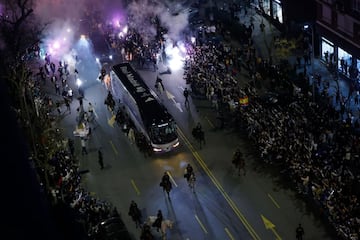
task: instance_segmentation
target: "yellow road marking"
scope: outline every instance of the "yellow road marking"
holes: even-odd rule
[[[116,155],[118,155],[118,152],[112,141],[110,139],[110,143],[112,147],[112,148]]]
[[[229,239],[234,240],[236,239],[232,236],[232,235],[228,229],[229,228],[225,228],[225,231],[229,237]]]
[[[108,123],[111,127],[115,127],[114,126],[116,115],[112,115],[112,116],[109,120],[108,118]]]
[[[169,171],[166,171],[169,176],[171,181],[172,181],[175,186],[175,187],[179,187],[178,186],[172,176]]]
[[[131,183],[137,194],[138,195],[140,195],[140,192],[137,186],[136,185],[134,180],[132,179],[131,178]]]
[[[178,130],[179,136],[183,139],[185,143],[188,147],[197,161],[202,167],[203,169],[207,174],[213,183],[220,192],[234,212],[247,230],[254,240],[259,240],[261,239],[254,229],[247,220],[243,214],[237,207],[233,201],[225,191],[213,174],[199,155],[186,137],[179,128]]]
[[[277,203],[273,197],[269,194],[267,194],[268,196],[272,201],[274,205],[278,208],[280,208],[279,204]]]
[[[214,124],[205,116],[205,118],[208,122],[211,127],[214,128],[215,128]]]
[[[205,227],[196,214],[195,213],[195,217],[198,222],[200,226],[206,234],[208,233]]]
[[[265,226],[266,229],[270,229],[276,237],[276,240],[282,240],[282,239],[276,231],[275,229],[276,227],[271,221],[261,214],[261,217]]]

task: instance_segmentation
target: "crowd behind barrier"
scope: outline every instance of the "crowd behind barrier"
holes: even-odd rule
[[[79,169],[78,159],[76,158],[74,144],[72,138],[66,138],[62,135],[62,131],[58,127],[58,118],[62,112],[61,107],[67,100],[73,101],[66,93],[69,87],[66,80],[71,78],[70,74],[62,73],[62,63],[54,64],[48,55],[44,65],[37,69],[28,61],[29,66],[26,70],[28,77],[25,82],[25,97],[28,104],[28,108],[33,110],[33,115],[40,123],[42,129],[41,142],[35,143],[44,145],[47,153],[37,152],[46,156],[47,161],[44,166],[38,166],[38,172],[42,186],[46,188],[45,191],[51,204],[54,209],[60,209],[60,212],[54,211],[59,219],[63,218],[71,224],[77,223],[78,229],[73,232],[69,232],[68,229],[59,229],[70,234],[74,234],[80,232],[82,239],[93,238],[96,234],[99,223],[117,214],[116,208],[109,202],[100,199],[83,188],[81,184],[81,176],[84,172]],[[55,90],[56,95],[52,95],[45,87],[51,85],[55,86],[58,80],[56,80],[64,74],[66,74],[65,82],[62,86],[63,94],[59,93]],[[21,112],[26,110],[16,110],[19,121],[23,122],[26,129],[31,124],[26,120]],[[77,112],[85,112],[81,102]],[[84,117],[79,115],[77,121],[84,121]],[[32,124],[35,131],[38,124]],[[39,61],[42,65],[42,60],[38,58],[34,61]],[[47,71],[47,66],[54,66]],[[75,237],[71,235],[67,237]],[[25,58],[32,60],[32,58]]]
[[[108,202],[100,199],[84,189],[81,185],[81,173],[77,164],[70,152],[67,143],[63,145],[63,149],[60,149],[50,157],[49,162],[51,169],[49,173],[50,183],[50,189],[49,189],[52,202],[56,205],[62,205],[72,209],[75,211],[75,221],[80,222],[83,226],[85,233],[89,236],[93,236],[97,229],[99,223],[111,217],[117,210]]]
[[[307,196],[317,205],[324,216],[342,238],[354,240],[359,239],[360,223],[359,193],[360,169],[360,138],[354,131],[354,119],[350,112],[344,117],[345,112],[338,112],[329,101],[313,102],[311,96],[305,91],[294,91],[290,77],[291,66],[285,67],[280,65],[269,64],[253,55],[249,49],[245,50],[245,54],[240,55],[240,62],[247,62],[247,69],[251,78],[256,78],[260,83],[264,79],[271,79],[279,85],[291,86],[287,91],[291,93],[285,97],[288,101],[271,104],[258,95],[253,86],[240,88],[234,75],[234,60],[231,56],[235,49],[228,49],[221,44],[216,46],[210,42],[201,46],[197,46],[193,54],[186,63],[186,80],[192,87],[193,94],[204,96],[212,102],[214,109],[221,111],[218,106],[225,106],[233,112],[234,122],[241,122],[246,128],[250,139],[255,142],[260,152],[261,159],[266,163],[279,165],[281,174],[292,180],[298,192]],[[244,95],[249,96],[249,103],[245,108],[235,104]],[[330,96],[323,96],[326,100]],[[306,80],[306,75],[301,77]]]
[[[45,125],[54,131],[56,135],[51,134],[52,131],[49,131],[50,134],[47,138],[46,143],[54,142],[55,146],[51,147],[48,153],[47,171],[49,187],[47,191],[54,206],[65,206],[65,208],[71,208],[76,212],[75,216],[75,220],[83,225],[84,232],[90,235],[92,235],[100,222],[109,218],[114,212],[114,207],[108,202],[102,200],[86,191],[81,185],[81,172],[79,168],[78,161],[74,153],[74,144],[71,138],[67,139],[63,137],[58,127],[55,119],[57,114],[54,114],[54,110],[55,106],[52,103],[51,97],[45,95],[38,107],[40,115],[47,124]],[[33,85],[34,88],[38,89],[41,86]],[[35,94],[38,91],[31,91]]]

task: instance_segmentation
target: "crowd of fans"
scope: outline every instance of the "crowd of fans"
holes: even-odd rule
[[[40,175],[42,184],[47,186],[45,190],[54,209],[60,209],[59,214],[67,221],[73,221],[69,224],[78,224],[83,236],[93,236],[96,232],[99,223],[113,216],[116,210],[109,202],[100,199],[84,189],[81,183],[81,175],[84,173],[79,169],[78,160],[76,159],[74,141],[72,138],[65,138],[62,134],[61,130],[57,128],[56,117],[57,117],[56,108],[56,104],[53,104],[53,99],[42,90],[41,78],[42,68],[40,68],[39,73],[29,73],[34,77],[27,80],[27,93],[29,98],[37,99],[37,114],[42,122],[42,127],[47,129],[44,135],[42,144],[47,145],[47,159],[46,168],[41,167],[38,171]],[[47,79],[54,75],[48,72],[46,75]]]
[[[84,189],[81,185],[81,172],[68,147],[68,142],[65,141],[63,148],[55,152],[51,157],[49,161],[50,167],[49,175],[50,183],[50,188],[49,188],[51,199],[54,205],[59,205],[64,207],[64,209],[69,209],[73,211],[72,220],[82,224],[85,234],[92,236],[96,234],[97,228],[99,223],[111,217],[116,209],[108,202],[100,199]]]
[[[257,145],[265,162],[280,165],[283,174],[293,180],[299,192],[306,194],[317,204],[330,222],[335,226],[336,230],[348,239],[358,239],[359,223],[359,203],[357,199],[360,179],[359,164],[359,136],[353,134],[351,124],[338,121],[333,109],[310,102],[305,98],[299,97],[285,108],[270,108],[258,102],[249,105],[248,109],[241,109],[241,114],[246,122],[250,137]]]
[[[27,61],[26,78],[24,82],[25,96],[28,103],[35,103],[27,107],[34,107],[34,115],[36,115],[36,121],[29,122],[30,119],[24,119],[25,116],[20,109],[16,111],[18,119],[22,124],[24,128],[31,127],[34,131],[41,132],[41,142],[35,142],[36,145],[40,144],[46,148],[38,148],[38,155],[45,156],[46,164],[37,166],[41,184],[50,202],[61,232],[67,238],[72,239],[76,236],[80,239],[97,239],[98,229],[99,223],[117,214],[117,210],[111,203],[98,198],[97,196],[87,191],[81,184],[81,175],[86,172],[80,170],[75,153],[74,139],[70,138],[65,138],[57,125],[57,118],[63,111],[60,106],[72,102],[72,94],[69,96],[69,81],[72,77],[69,72],[67,64],[61,61],[56,65],[48,54],[44,60],[44,65],[40,64],[39,68],[33,66],[32,60],[39,63],[40,57],[37,48],[30,52],[27,52],[24,56],[23,60]],[[54,86],[56,95],[52,95],[44,89],[45,86],[50,87]],[[85,112],[80,98],[78,112]],[[84,121],[84,115],[77,119],[78,123]],[[36,56],[34,60],[32,54]]]
[[[254,54],[249,34],[249,40],[239,48],[232,48],[223,43],[215,44],[210,41],[197,47],[186,63],[186,80],[191,86],[193,94],[203,96],[210,100],[217,111],[222,112],[222,106],[234,113],[230,116],[237,123],[246,128],[249,138],[255,142],[260,152],[261,158],[265,163],[277,165],[283,175],[292,180],[298,191],[306,196],[321,209],[323,215],[334,227],[341,237],[352,240],[359,239],[360,224],[359,191],[360,172],[359,137],[354,131],[354,123],[352,115],[344,118],[329,101],[314,102],[310,94],[306,91],[294,91],[295,78],[291,79],[292,66],[285,63],[272,64],[271,59],[263,60]],[[236,77],[236,72],[242,68],[246,69],[254,82],[262,82],[265,78],[277,86],[270,86],[275,90],[280,90],[286,88],[289,95],[276,102],[267,101],[255,91],[255,85],[249,85],[245,87],[239,87]],[[249,104],[245,106],[240,106],[239,99],[244,96],[248,96]],[[307,77],[301,74],[300,78],[305,81]],[[307,86],[301,87],[308,90]],[[328,99],[328,95],[323,98]]]
[[[139,68],[157,70],[157,64],[164,55],[165,47],[165,41],[164,34],[166,33],[166,29],[161,26],[158,18],[155,14],[150,16],[148,24],[154,31],[153,35],[149,36],[147,30],[144,32],[140,32],[139,28],[136,24],[132,16],[128,17],[127,25],[119,26],[113,23],[108,23],[104,28],[104,33],[107,41],[113,50],[119,55],[123,61],[130,61],[135,64]]]

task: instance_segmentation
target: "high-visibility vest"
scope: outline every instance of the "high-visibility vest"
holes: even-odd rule
[[[249,102],[248,96],[244,96],[244,97],[239,99],[240,106],[244,106],[242,107],[248,106]]]

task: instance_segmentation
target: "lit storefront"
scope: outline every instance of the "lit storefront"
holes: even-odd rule
[[[321,39],[321,56],[322,60],[326,62],[327,63],[333,63],[335,60],[335,49],[334,44],[330,41],[323,37]]]
[[[265,14],[269,16],[271,15],[270,7],[271,3],[270,5],[271,0],[259,0],[259,7]]]
[[[349,74],[348,67],[351,66],[352,62],[352,55],[347,52],[341,48],[339,46],[338,51],[338,64],[337,66],[340,72],[345,75],[348,76],[349,76]]]
[[[321,60],[328,64],[332,64],[336,66],[336,70],[341,74],[353,80],[359,81],[360,59],[355,58],[352,54],[340,47],[336,45],[325,37],[321,37],[320,41],[321,51]]]
[[[272,3],[272,17],[276,20],[281,23],[283,23],[283,11],[282,7],[281,2],[280,0],[273,0]]]

